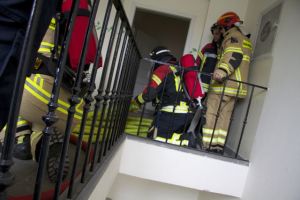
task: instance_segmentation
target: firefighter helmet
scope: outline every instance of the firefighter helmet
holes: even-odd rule
[[[226,29],[227,27],[227,29],[232,27],[233,26],[238,26],[243,22],[239,19],[241,18],[234,12],[227,12],[225,13],[219,17],[217,21],[217,25],[224,27]]]
[[[159,47],[154,48],[149,55],[150,55],[150,58],[154,60],[161,60],[161,58],[166,57],[172,56],[171,53],[171,51],[165,47],[161,46],[157,46]]]
[[[150,58],[154,60],[167,63],[170,62],[176,62],[176,58],[172,55],[170,50],[165,47],[161,46],[157,46],[159,47],[154,48],[149,55],[150,55]],[[156,63],[154,63],[154,70],[159,66],[162,64]]]

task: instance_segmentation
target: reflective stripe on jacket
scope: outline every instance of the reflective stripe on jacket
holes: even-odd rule
[[[175,67],[166,65],[162,65],[155,69],[152,75],[149,85],[145,88],[143,92],[135,98],[138,103],[142,104],[146,102],[150,102],[155,100],[159,101],[160,106],[160,110],[167,112],[181,113],[185,113],[189,112],[188,100],[185,96],[181,80],[180,74],[177,74],[177,71]]]

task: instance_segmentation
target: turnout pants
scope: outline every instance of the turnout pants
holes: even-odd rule
[[[190,113],[172,113],[160,111],[162,112],[158,113],[155,119],[154,123],[155,128],[153,136],[153,139],[158,141],[165,142],[177,145],[181,145],[188,146],[188,136],[184,135],[183,132],[185,132],[188,127],[190,123],[192,118],[192,114]]]
[[[27,78],[26,78],[20,110],[20,114],[17,125],[17,130],[16,137],[23,136],[27,134],[31,134],[31,149],[34,156],[36,146],[40,140],[45,124],[41,118],[48,113],[48,105],[52,89],[54,78],[50,76],[38,74],[34,74]],[[55,129],[61,134],[65,134],[64,133],[66,126],[69,104],[68,100],[71,96],[71,92],[63,88],[60,88],[60,93],[58,103],[58,107],[56,113],[58,120],[54,125]],[[82,105],[83,101],[80,102],[76,108],[76,110],[72,126],[73,128],[80,123],[82,115]],[[1,135],[4,136],[5,129],[3,129]]]
[[[203,147],[204,149],[208,149],[211,142],[211,145],[210,150],[223,150],[228,132],[228,128],[229,126],[230,120],[234,105],[234,97],[224,95],[222,101],[221,101],[221,94],[209,93],[208,92],[207,102],[206,123],[203,128]],[[219,112],[219,117],[217,118],[217,114],[220,103],[220,100],[221,102],[221,106]],[[215,126],[215,131],[214,129]]]

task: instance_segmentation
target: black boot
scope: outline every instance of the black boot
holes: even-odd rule
[[[61,154],[63,143],[63,135],[59,133],[59,132],[55,127],[54,129],[54,133],[51,137],[49,143],[48,158],[47,156],[46,166],[47,174],[50,181],[50,182],[54,183],[57,181],[57,177],[59,169],[60,156]],[[69,172],[70,165],[70,161],[68,155],[66,155],[65,160],[65,162],[63,170],[63,175],[62,179],[64,180],[67,176]],[[35,159],[38,163],[39,161],[40,153],[42,146],[42,136],[36,144],[35,151]]]
[[[13,156],[18,159],[23,160],[31,160],[32,158],[31,150],[30,139],[30,134],[25,134],[27,135],[24,135],[16,137],[15,141],[16,141],[13,152]]]

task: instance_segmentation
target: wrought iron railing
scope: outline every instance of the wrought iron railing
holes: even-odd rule
[[[182,146],[209,153],[217,154],[226,157],[248,161],[247,158],[243,158],[240,154],[241,144],[244,137],[246,127],[248,120],[255,91],[259,92],[263,92],[267,91],[267,87],[262,86],[246,82],[234,80],[227,77],[222,84],[222,90],[219,94],[221,99],[214,113],[215,117],[212,134],[210,138],[209,146],[205,148],[203,146],[203,126],[205,123],[205,114],[206,104],[204,100],[204,107],[201,108],[200,116],[198,121],[197,128],[193,133],[192,141],[196,143],[192,147],[188,145],[184,145],[180,139],[180,143],[174,144],[177,143],[168,140],[172,138],[170,134],[164,141],[159,140],[159,142],[167,143],[174,145]],[[159,129],[159,125],[153,121],[153,117],[159,115],[161,112],[161,106],[163,99],[162,99],[157,103],[147,103],[143,105],[141,111],[136,113],[132,112],[129,116],[127,127],[125,131],[129,134],[156,140],[152,135],[149,135],[149,130],[155,128]],[[233,110],[230,116],[229,126],[228,128],[223,150],[217,152],[212,150],[212,144],[213,142],[217,124],[220,117],[221,106],[224,99],[226,86],[230,82],[237,83],[236,94],[231,95],[234,100]],[[146,58],[143,59],[153,66],[156,64],[167,65],[176,67],[180,77],[180,83],[179,87],[184,87],[184,74],[186,69],[179,65],[166,63],[159,61]],[[240,133],[232,135],[232,125],[235,117],[237,105],[239,101],[243,103],[243,107],[245,108],[245,112],[239,111],[239,116],[242,120],[238,122],[240,126],[235,126],[240,128],[240,130],[233,130]],[[246,97],[242,100],[239,96],[242,89],[242,85],[246,85],[248,89]],[[187,120],[187,116],[184,129],[180,134],[189,134],[188,129],[191,124],[191,120]],[[199,77],[195,82],[200,80],[200,75],[212,78],[212,74],[208,74],[201,72],[196,69]],[[195,115],[197,108],[192,109],[192,99],[190,99],[188,103],[190,111]],[[162,90],[160,93],[161,99],[163,96],[166,90],[165,86],[162,86]],[[229,139],[234,140],[234,147],[227,145]],[[174,102],[173,111],[174,115],[175,108],[179,103],[176,98]],[[169,126],[172,133],[174,132],[173,127],[173,120],[171,120]],[[150,83],[153,72],[153,67],[152,67],[148,82]],[[164,85],[168,77],[160,84]],[[210,93],[210,89],[208,89],[208,93]]]
[[[91,75],[87,93],[84,97],[84,105],[81,123],[76,143],[76,147],[69,182],[67,189],[67,198],[72,199],[76,192],[76,185],[88,182],[91,173],[94,173],[101,165],[105,157],[109,155],[116,146],[118,140],[123,133],[125,127],[130,101],[132,95],[138,67],[141,56],[132,33],[131,28],[120,0],[108,0],[104,11],[103,24],[98,41],[96,54],[94,64],[90,70]],[[35,58],[32,51],[33,47],[34,36],[38,28],[37,19],[41,17],[43,12],[42,7],[50,2],[36,0],[32,10],[32,14],[30,19],[19,65],[19,71],[17,75],[17,81],[11,107],[3,145],[0,163],[0,189],[1,199],[8,199],[6,189],[14,183],[14,176],[10,171],[13,161],[12,152],[14,147],[16,127],[27,70],[31,68],[30,64]],[[66,28],[59,57],[50,100],[48,106],[48,113],[42,116],[45,126],[43,131],[42,142],[38,163],[38,167],[33,195],[33,199],[41,199],[41,194],[49,148],[49,143],[50,139],[54,133],[54,129],[58,118],[55,111],[58,107],[58,99],[63,78],[63,74],[67,61],[67,56],[72,32],[79,7],[79,0],[73,0],[73,4],[67,19]],[[62,192],[63,172],[68,152],[73,121],[76,108],[81,100],[80,96],[82,79],[89,41],[94,28],[96,16],[100,6],[100,1],[96,0],[92,2],[88,25],[88,28],[85,35],[84,42],[70,100],[70,106],[68,109],[68,114],[60,158],[58,163],[57,178],[53,195],[53,199],[59,199]],[[91,121],[88,139],[86,144],[83,165],[80,169],[79,162],[87,119],[89,116]],[[97,68],[101,55],[105,55],[101,74],[99,84],[96,86]],[[110,38],[108,39],[107,26],[112,21],[112,29],[110,33]],[[104,49],[104,42],[107,38],[108,44]],[[94,135],[97,139],[93,142]]]

